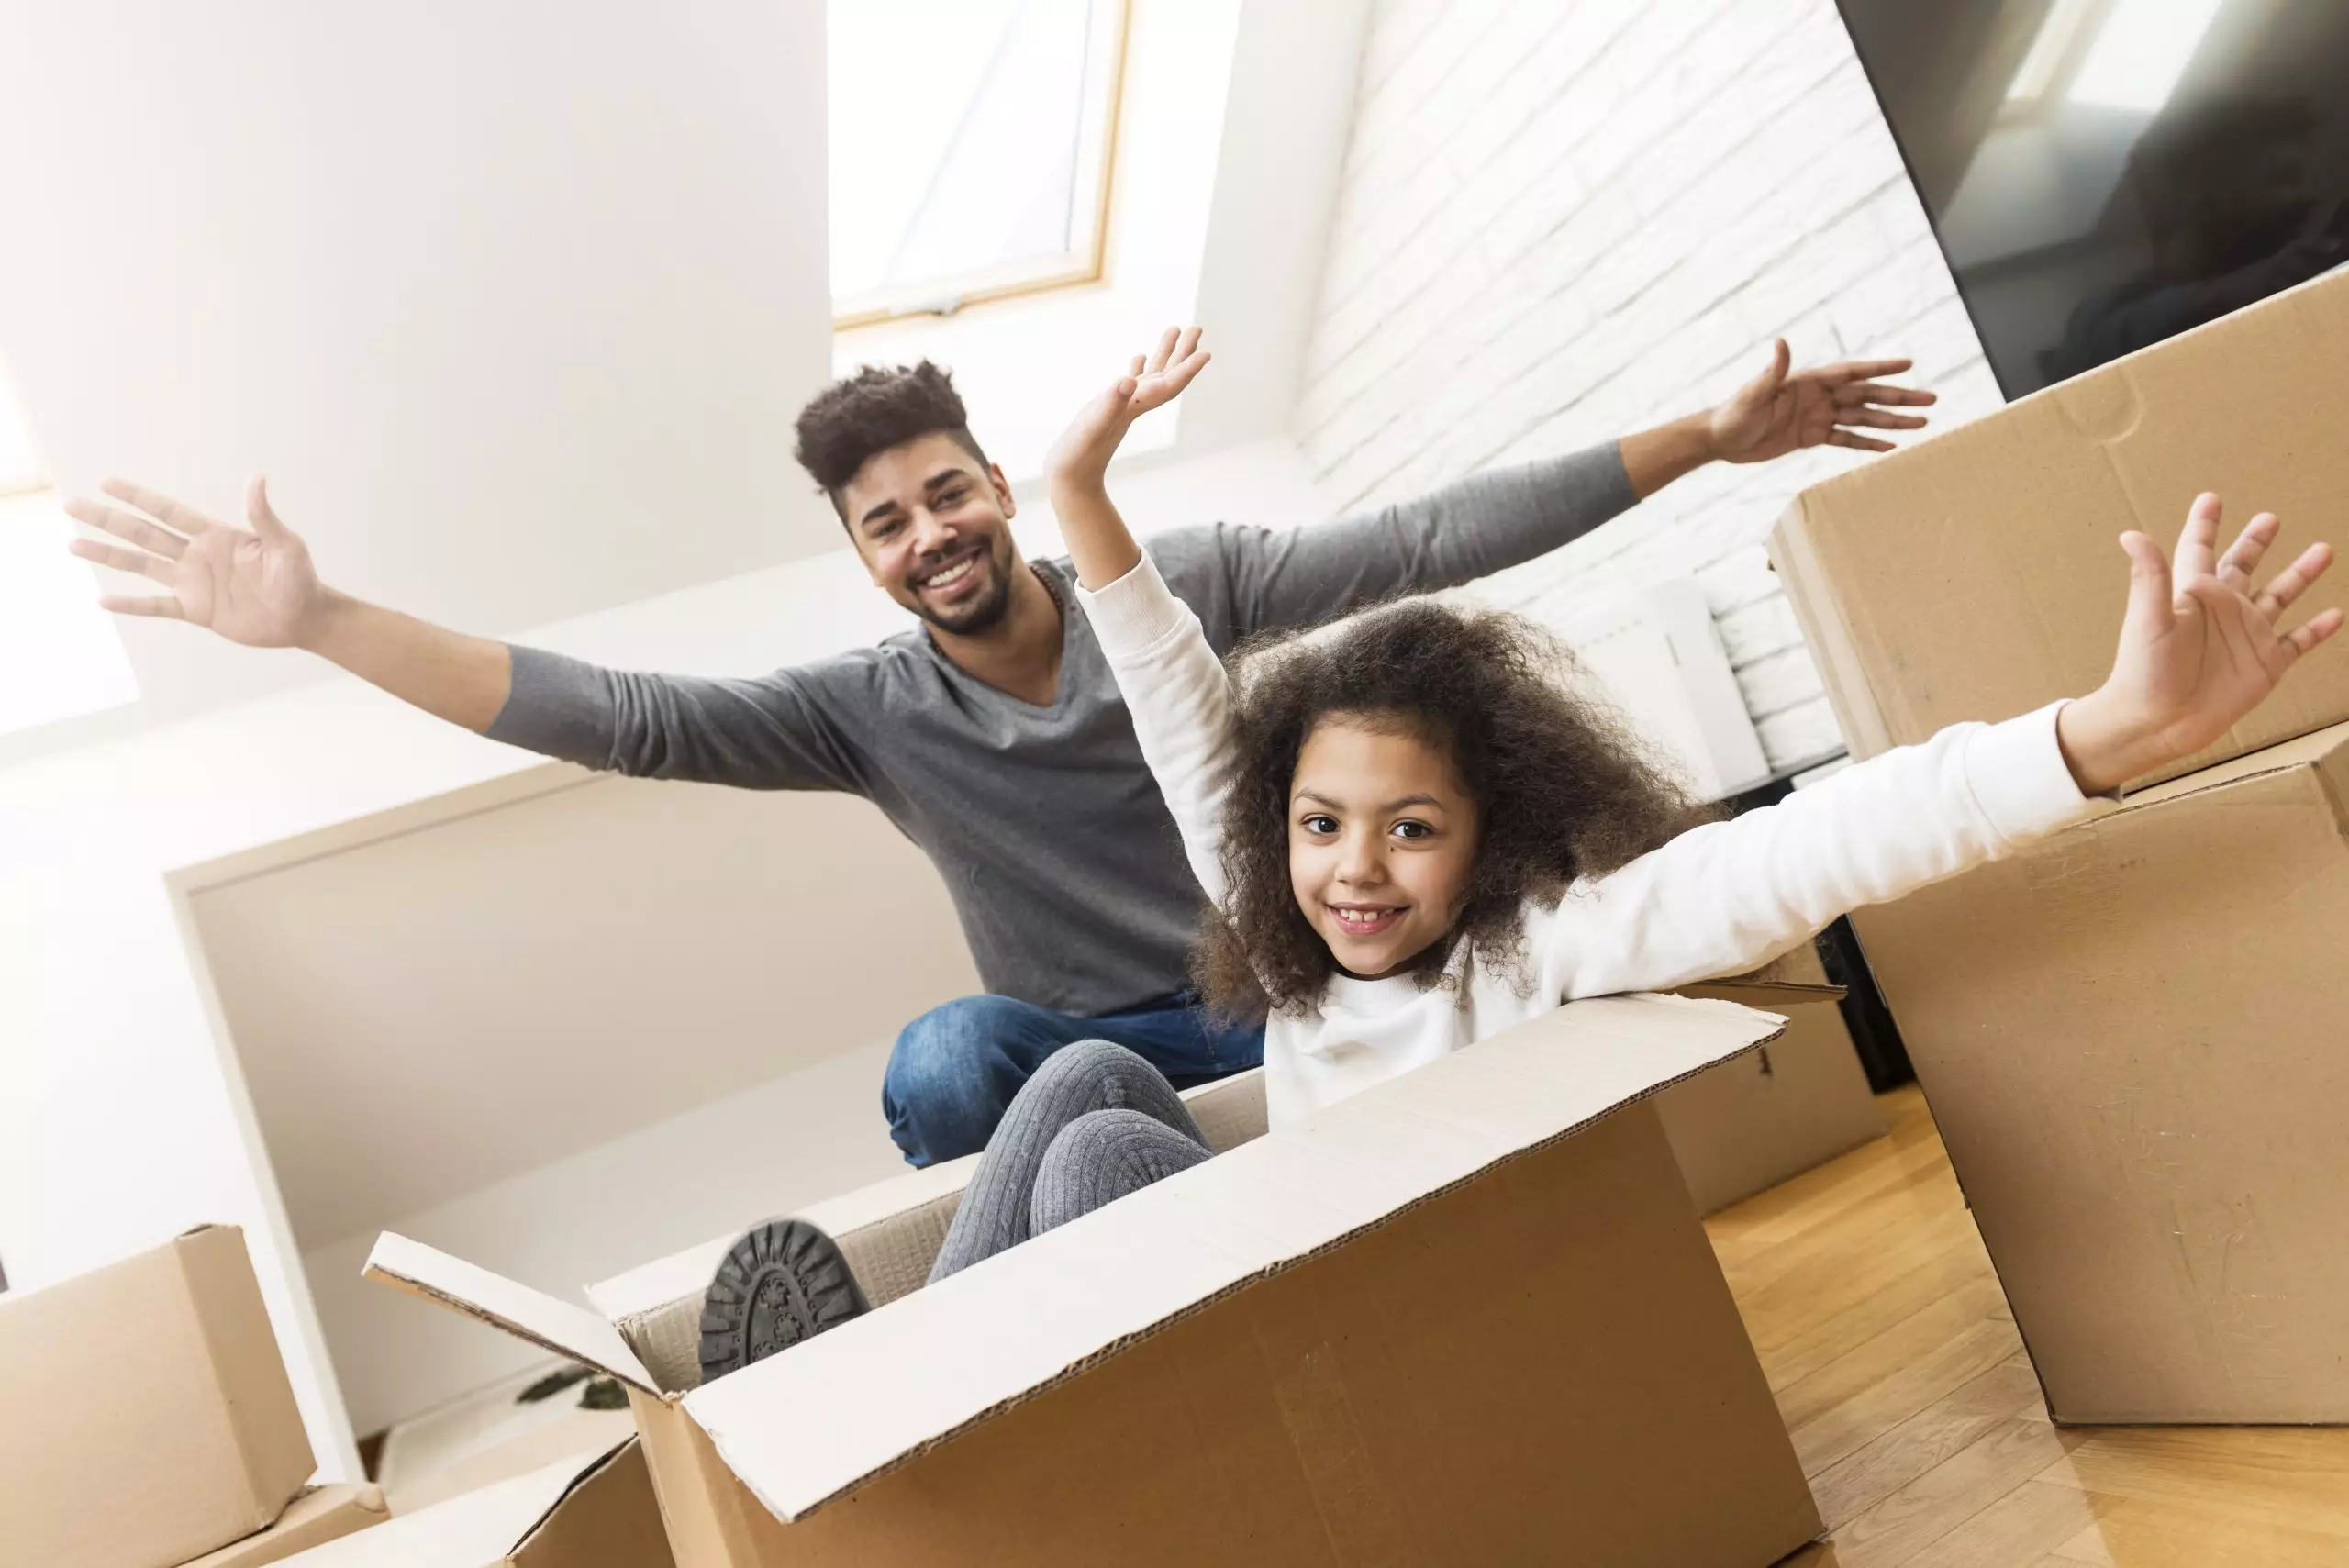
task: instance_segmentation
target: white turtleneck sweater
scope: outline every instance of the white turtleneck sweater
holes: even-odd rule
[[[1309,1012],[1275,1015],[1267,1023],[1264,1054],[1268,1116],[1275,1128],[1575,998],[1670,987],[1752,969],[1808,939],[1840,914],[1956,873],[2091,814],[2055,740],[2057,704],[2000,725],[1956,724],[1924,742],[1857,763],[1780,804],[1692,829],[1605,877],[1584,880],[1556,905],[1528,904],[1523,973],[1497,973],[1454,954],[1456,985],[1429,988],[1408,974],[1377,981],[1336,976]],[[1130,573],[1099,591],[1078,594],[1130,709],[1141,748],[1179,828],[1194,873],[1219,908],[1227,902],[1219,859],[1232,759],[1231,695],[1226,673],[1190,608],[1172,594],[1147,556]]]

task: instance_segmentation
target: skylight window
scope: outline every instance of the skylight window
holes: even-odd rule
[[[1128,0],[833,0],[829,8],[829,154],[831,288],[836,325],[845,327],[1096,279],[1100,275]]]
[[[88,568],[66,553],[75,530],[50,490],[4,376],[0,373],[0,735],[132,702],[139,694],[122,643],[106,613],[96,606],[98,589]]]

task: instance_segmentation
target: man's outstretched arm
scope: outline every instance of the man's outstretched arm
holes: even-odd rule
[[[247,484],[248,529],[225,525],[164,495],[118,480],[105,481],[103,492],[138,512],[79,498],[66,505],[70,517],[112,539],[77,539],[70,548],[79,557],[162,584],[161,595],[104,596],[100,606],[115,613],[184,620],[245,646],[305,648],[428,713],[482,733],[489,728],[507,702],[512,678],[510,651],[501,642],[461,634],[342,595],[321,583],[303,540],[275,516],[258,475]]]
[[[1711,462],[1758,462],[1822,444],[1876,452],[1892,445],[1868,431],[1921,428],[1926,418],[1900,410],[1931,406],[1936,395],[1879,381],[1909,369],[1909,360],[1855,361],[1795,372],[1787,343],[1777,342],[1770,367],[1720,406],[1584,451],[1470,475],[1420,497],[1324,525],[1277,533],[1224,529],[1221,545],[1242,630],[1318,622],[1361,602],[1455,585],[1542,556],[1591,531],[1681,477]]]
[[[304,541],[274,514],[261,478],[248,484],[246,528],[224,524],[155,491],[113,479],[101,487],[120,507],[80,498],[67,504],[68,515],[107,538],[76,539],[70,548],[83,559],[160,583],[161,595],[103,596],[101,606],[117,613],[187,621],[245,646],[306,649],[429,714],[525,750],[622,773],[772,789],[859,789],[863,779],[855,747],[828,720],[799,672],[785,671],[742,681],[611,671],[551,652],[462,634],[341,594],[320,582]]]

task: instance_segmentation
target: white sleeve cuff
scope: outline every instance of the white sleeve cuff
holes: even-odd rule
[[[2060,701],[2021,717],[1979,728],[1969,737],[1963,760],[1968,783],[1976,800],[2000,838],[2010,844],[2039,838],[2093,814],[2098,804],[2084,795],[2061,751],[2056,734],[2056,717],[2065,704]]]
[[[1189,608],[1171,592],[1152,558],[1145,551],[1137,565],[1119,579],[1094,592],[1078,585],[1077,596],[1106,654],[1113,659],[1141,653],[1181,628]]]

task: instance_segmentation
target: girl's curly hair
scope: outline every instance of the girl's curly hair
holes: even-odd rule
[[[1452,940],[1432,947],[1420,966],[1422,984],[1437,984],[1449,953],[1465,938],[1481,962],[1506,970],[1521,962],[1522,910],[1528,899],[1557,900],[1577,879],[1609,873],[1715,813],[1692,803],[1609,708],[1569,688],[1575,662],[1561,645],[1523,617],[1416,599],[1375,608],[1314,633],[1255,639],[1233,653],[1235,755],[1221,858],[1230,906],[1208,912],[1193,964],[1199,991],[1219,1008],[1239,1018],[1309,1008],[1338,970],[1330,951],[1298,907],[1289,879],[1289,792],[1302,747],[1318,724],[1331,715],[1357,716],[1424,736],[1445,751],[1478,809],[1480,828],[1470,887]]]

